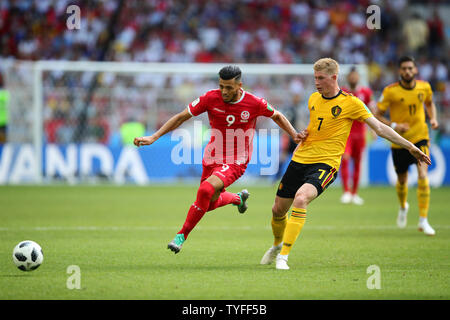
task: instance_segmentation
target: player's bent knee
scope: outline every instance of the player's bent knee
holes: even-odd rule
[[[224,182],[218,177],[214,175],[212,175],[209,177],[203,182],[201,183],[205,183],[206,182],[210,184],[214,187],[215,191],[220,193],[220,192],[224,187]]]
[[[407,183],[407,177],[408,179],[407,173],[401,173],[397,175],[397,179],[398,183],[402,185]]]
[[[418,175],[418,179],[426,179],[428,175],[428,171],[426,167],[425,168],[421,167],[418,167],[418,171],[417,169]]]
[[[207,181],[203,181],[200,185],[199,189],[198,190],[198,195],[199,197],[212,198],[216,191],[213,185]]]
[[[294,206],[301,208],[306,208],[310,201],[308,197],[303,193],[297,193],[295,196],[294,202]]]
[[[283,212],[280,209],[275,203],[272,208],[272,215],[275,217],[280,217],[284,216]]]
[[[273,206],[272,207],[272,213],[273,217],[282,217],[286,214],[289,209],[290,206],[285,205],[275,202]]]

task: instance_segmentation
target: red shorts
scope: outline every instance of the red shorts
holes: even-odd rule
[[[201,182],[202,182],[212,175],[216,176],[224,182],[224,188],[229,186],[237,180],[245,173],[246,167],[241,165],[231,164],[220,164],[204,165],[203,163],[203,170],[201,178]]]
[[[346,147],[344,153],[349,155],[353,158],[361,158],[361,156],[364,150],[365,144],[365,139],[363,138],[349,138],[347,141]]]

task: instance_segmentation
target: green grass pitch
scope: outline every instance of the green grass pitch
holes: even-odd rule
[[[367,201],[364,206],[344,205],[339,202],[341,191],[339,187],[330,188],[310,205],[306,224],[289,257],[290,271],[275,270],[274,266],[258,265],[262,256],[272,243],[270,219],[275,187],[248,187],[251,194],[248,211],[241,216],[233,206],[223,207],[207,214],[191,234],[180,253],[176,255],[167,249],[167,244],[181,227],[188,208],[195,198],[196,186],[115,187],[111,186],[49,186],[45,187],[3,186],[0,191],[0,299],[277,299],[450,299],[450,217],[448,210],[449,188],[432,188],[431,193],[431,206],[429,221],[438,233],[433,237],[428,237],[417,231],[418,214],[416,188],[410,188],[409,195],[410,210],[407,229],[397,229],[395,222],[398,207],[394,187],[374,187],[362,189],[360,194]],[[12,263],[12,249],[20,240],[34,240],[42,246],[44,253],[44,263],[35,272],[21,272]],[[67,289],[67,267],[76,264],[80,269],[81,289]],[[381,289],[368,289],[367,280],[372,274],[366,270],[371,264],[380,267]],[[242,186],[236,185],[228,190],[238,192]]]

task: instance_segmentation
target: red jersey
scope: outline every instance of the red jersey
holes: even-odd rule
[[[346,88],[344,89],[343,90],[352,94],[358,98],[366,104],[366,106],[369,104],[372,99],[373,92],[370,88],[361,86],[358,86],[355,91],[350,90]],[[364,122],[357,121],[353,121],[352,127],[349,135],[349,139],[351,139],[360,138],[365,139],[366,127]]]
[[[203,165],[218,164],[230,164],[247,165],[251,158],[256,121],[257,117],[261,116],[270,117],[274,114],[274,109],[267,101],[241,89],[242,94],[240,99],[236,102],[228,103],[224,102],[219,88],[206,93],[188,105],[188,110],[191,115],[196,116],[204,112],[208,112],[208,116],[211,129],[211,138],[205,149],[203,160]]]

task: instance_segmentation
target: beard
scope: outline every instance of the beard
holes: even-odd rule
[[[224,96],[222,96],[222,100],[223,98],[224,102],[229,103],[235,101],[237,97],[238,93],[236,92],[235,94],[231,95],[228,96],[228,100],[227,98],[226,100]]]
[[[401,80],[404,82],[409,84],[414,80],[415,76],[413,76],[415,75],[411,76],[411,78],[405,78],[404,76],[400,76]]]
[[[349,84],[350,89],[352,89],[352,90],[356,88],[358,83],[359,82],[355,82],[353,83],[349,82],[348,84]]]

